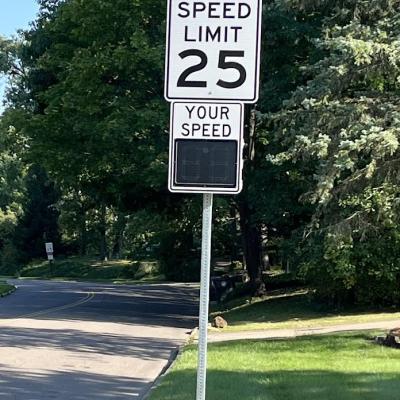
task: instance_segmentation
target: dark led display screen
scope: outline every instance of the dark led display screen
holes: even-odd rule
[[[215,186],[228,188],[235,187],[237,182],[238,145],[237,141],[225,140],[196,140],[184,139],[175,141],[175,172],[174,183],[178,186],[192,186],[213,187]]]

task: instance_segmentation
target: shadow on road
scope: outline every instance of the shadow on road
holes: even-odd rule
[[[148,337],[140,337],[129,335],[107,334],[103,334],[71,329],[67,330],[61,329],[46,329],[11,327],[1,327],[0,332],[0,347],[6,347],[22,349],[27,349],[41,347],[51,349],[57,349],[81,353],[89,353],[116,356],[136,357],[145,360],[151,360],[168,359],[171,353],[179,345],[172,338]]]
[[[107,400],[122,400],[140,398],[142,394],[146,393],[149,388],[149,384],[139,379],[87,373],[80,371],[76,373],[66,371],[43,373],[35,373],[28,371],[18,372],[11,370],[3,369],[0,363],[1,372],[0,379],[0,400],[7,400],[23,399],[38,400]]]
[[[185,339],[185,333],[196,325],[198,310],[198,291],[194,285],[169,285],[123,286],[103,284],[31,281],[15,281],[19,287],[14,295],[0,301],[0,400],[115,400],[140,399],[165,365],[173,352]]]
[[[2,304],[4,306],[0,310],[0,318],[9,319],[22,317],[26,314],[39,312],[67,305],[85,297],[89,293],[94,293],[94,298],[89,301],[72,308],[51,311],[37,316],[32,316],[28,318],[54,320],[74,320],[100,322],[109,322],[182,328],[191,329],[196,325],[198,312],[198,290],[192,287],[161,285],[135,286],[123,286],[94,284],[55,283],[51,282],[31,283],[25,283],[21,290],[22,296],[18,297],[19,293]]]

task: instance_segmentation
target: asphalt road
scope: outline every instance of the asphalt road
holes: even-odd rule
[[[190,329],[196,325],[198,309],[198,290],[194,285],[176,284],[129,286],[102,284],[32,281],[14,281],[18,289],[13,295],[0,300],[0,400],[114,400],[141,399],[149,390],[153,382],[166,365],[172,353],[184,342]]]

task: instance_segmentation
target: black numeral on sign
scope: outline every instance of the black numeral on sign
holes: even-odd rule
[[[179,55],[182,59],[193,56],[200,57],[200,63],[186,69],[181,75],[178,80],[177,87],[207,87],[207,81],[187,81],[188,76],[195,72],[200,71],[206,67],[208,60],[207,55],[203,52],[199,50],[193,49],[192,49],[181,52]]]
[[[234,89],[240,87],[245,83],[247,76],[246,70],[242,64],[234,61],[228,61],[227,58],[244,58],[245,52],[243,51],[220,51],[218,68],[223,70],[234,69],[239,72],[239,77],[236,81],[232,82],[225,81],[220,79],[217,83],[218,86],[228,89]],[[177,87],[207,87],[207,81],[192,81],[186,79],[193,73],[203,70],[207,65],[208,61],[208,57],[203,51],[195,49],[190,49],[182,52],[178,55],[183,59],[194,56],[200,58],[200,62],[186,69],[180,76],[177,83]]]
[[[244,57],[244,51],[221,51],[220,54],[219,63],[218,67],[221,69],[236,69],[239,73],[239,80],[232,82],[227,82],[220,79],[217,83],[218,86],[229,89],[234,89],[239,87],[243,85],[246,80],[247,74],[245,68],[240,64],[236,62],[225,60],[229,57]]]

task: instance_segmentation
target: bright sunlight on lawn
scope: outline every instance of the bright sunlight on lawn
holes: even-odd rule
[[[268,329],[282,329],[291,328],[296,329],[327,326],[380,321],[400,319],[400,310],[394,308],[383,310],[379,310],[356,308],[338,311],[324,309],[319,305],[310,301],[306,291],[299,291],[289,294],[285,294],[270,296],[263,300],[234,307],[227,311],[216,312],[211,315],[222,315],[228,322],[229,326],[223,331],[234,331]]]
[[[285,341],[244,341],[210,345],[207,394],[207,400],[365,400],[398,400],[400,391],[400,351],[376,345],[372,340],[372,334],[348,334],[317,337],[308,337]],[[197,350],[195,346],[190,346],[184,352],[174,367],[151,396],[149,400],[186,400],[195,398]]]

